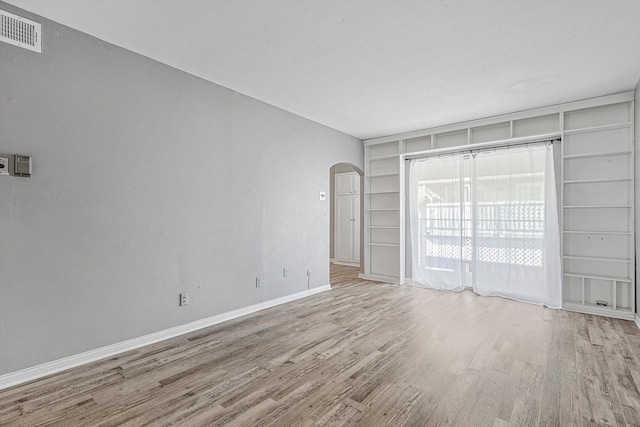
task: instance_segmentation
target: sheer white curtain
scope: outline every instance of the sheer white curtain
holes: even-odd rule
[[[464,260],[468,257],[464,231],[469,228],[465,223],[469,205],[465,202],[465,184],[468,180],[469,172],[465,167],[464,157],[458,154],[411,161],[410,169],[410,213],[412,244],[412,271],[413,281],[434,289],[464,290],[466,281]]]
[[[558,218],[553,153],[553,148],[551,144],[482,151],[468,156],[431,157],[425,160],[412,160],[410,168],[410,210],[413,265],[413,282],[435,289],[461,290],[470,285],[477,294],[499,296],[559,308],[561,304],[561,273]]]

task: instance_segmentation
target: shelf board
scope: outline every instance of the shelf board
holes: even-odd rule
[[[358,278],[368,280],[384,282],[389,283],[401,283],[403,282],[399,279],[399,275],[392,276],[372,273],[359,273]]]
[[[399,211],[399,208],[368,208],[364,210],[367,211]]]
[[[600,208],[629,208],[632,206],[628,205],[572,205],[566,206],[566,205],[562,207],[565,209],[581,209]]]
[[[373,229],[400,229],[400,227],[398,226],[366,226],[366,228]]]
[[[606,276],[591,274],[568,273],[564,273],[563,275],[569,277],[574,277],[592,279],[609,281],[613,281],[630,283],[633,281],[629,278],[624,278],[618,277]]]
[[[370,157],[366,160],[370,161],[376,161],[390,159],[394,158],[398,158],[399,154],[389,154],[391,155],[387,155]]]
[[[399,244],[391,243],[382,243],[372,242],[368,242],[364,244],[367,246],[376,246],[393,247],[397,247],[401,246]]]
[[[633,260],[622,258],[615,258],[599,257],[577,256],[570,255],[566,255],[562,257],[565,259],[583,260],[590,261],[597,261],[614,262],[625,263],[629,263]]]
[[[629,232],[613,231],[595,231],[573,230],[564,230],[563,233],[568,234],[588,234],[609,235],[625,235],[629,236],[633,234]]]
[[[631,181],[631,178],[605,178],[603,179],[590,179],[570,180],[566,180],[562,182],[565,184],[572,184],[595,183],[618,182]]]
[[[400,192],[397,190],[393,191],[370,191],[364,193],[366,194],[396,194]]]
[[[616,152],[589,153],[572,155],[565,155],[564,158],[565,160],[582,159],[602,157],[607,157],[618,156],[629,155],[633,153],[630,151],[618,151]]]
[[[561,136],[561,130],[555,132],[517,137],[512,137],[505,139],[482,142],[471,142],[467,139],[467,143],[450,147],[435,148],[413,151],[407,151],[404,153],[406,161],[420,158],[424,156],[430,156],[440,154],[448,154],[454,152],[465,151],[497,147],[495,146],[510,145],[520,143],[533,143],[548,140],[555,140]],[[472,126],[467,128],[449,129],[445,130],[441,129],[426,135],[431,135],[435,136],[443,133],[447,133],[451,130],[457,132],[471,129],[477,126]],[[426,136],[419,133],[414,133],[411,138]]]
[[[385,173],[373,174],[365,175],[365,178],[373,178],[391,176],[398,176],[399,174],[399,172],[389,172]]]
[[[565,130],[563,131],[564,135],[568,135],[593,132],[611,130],[624,128],[628,128],[632,126],[632,122],[621,122],[621,123],[602,125],[575,129]]]

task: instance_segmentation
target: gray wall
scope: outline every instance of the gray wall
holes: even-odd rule
[[[640,313],[640,294],[638,284],[638,280],[640,277],[637,260],[640,253],[640,170],[640,89],[640,80],[635,90],[634,105],[635,116],[634,119],[634,141],[635,145],[634,149],[635,157],[635,187],[635,220],[636,242],[635,255],[636,253],[636,313]]]
[[[0,375],[278,297],[307,290],[306,269],[312,270],[310,288],[329,284],[329,201],[318,201],[318,191],[329,191],[329,167],[342,161],[362,167],[362,141],[307,120],[0,2],[0,8],[43,23],[43,54],[38,54],[0,42],[0,154],[22,154],[34,156],[33,178],[0,177]],[[190,305],[178,307],[178,293],[190,292]],[[255,288],[255,277],[263,277],[263,288]],[[282,278],[282,267],[289,267],[289,278]]]

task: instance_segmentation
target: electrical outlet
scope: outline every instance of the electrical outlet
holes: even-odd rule
[[[284,267],[286,268],[283,268],[283,277],[288,277],[289,271],[288,273],[288,268]]]
[[[184,306],[188,305],[189,301],[189,293],[188,293],[184,292],[186,293],[180,293],[180,297],[179,304],[180,306]]]
[[[255,282],[256,288],[258,288],[262,287],[262,279],[261,277],[257,277],[256,280],[256,284]]]

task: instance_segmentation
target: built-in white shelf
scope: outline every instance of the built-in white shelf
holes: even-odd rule
[[[365,256],[363,277],[384,277],[394,281],[403,281],[405,264],[405,228],[408,221],[405,214],[405,160],[422,157],[504,145],[560,139],[561,143],[553,146],[560,150],[560,175],[556,178],[560,185],[560,222],[563,271],[563,299],[566,309],[628,319],[635,311],[634,168],[634,92],[626,92],[598,98],[401,134],[366,140],[364,144],[365,177]],[[610,307],[595,306],[594,301],[605,299]]]
[[[605,235],[625,235],[629,236],[633,234],[629,232],[619,231],[600,231],[570,230],[564,230],[563,233],[566,234],[584,234]]]
[[[629,99],[621,102],[598,105],[563,113],[562,177],[563,281],[563,308],[580,312],[622,318],[633,318],[635,309],[635,267],[634,216],[634,185],[633,100]]]
[[[595,183],[618,182],[632,181],[631,180],[631,178],[605,178],[601,179],[590,179],[568,180],[564,180],[563,183],[566,184],[578,184]]]
[[[365,221],[364,228],[364,270],[362,277],[396,283],[404,283],[404,162],[401,155],[405,143],[399,139],[373,145],[365,145],[364,153],[365,169],[364,194]]]
[[[569,135],[594,132],[599,132],[618,129],[631,127],[633,123],[629,121],[624,121],[626,122],[615,123],[603,125],[588,127],[579,128],[575,129],[564,130],[564,135]]]
[[[395,158],[396,159],[398,158],[399,154],[389,154],[391,155],[386,155],[371,157],[368,159],[370,162],[382,160],[393,159]]]
[[[629,320],[633,320],[635,317],[635,313],[628,308],[619,308],[613,309],[609,307],[604,307],[591,303],[582,303],[581,301],[565,300],[562,306],[565,310],[610,317]]]
[[[625,258],[603,257],[578,256],[570,255],[564,255],[563,258],[568,259],[580,260],[591,261],[602,261],[609,262],[624,263],[628,263],[632,262],[632,260]]]
[[[399,172],[389,172],[385,173],[381,173],[373,174],[366,176],[366,178],[373,178],[389,176],[398,176],[399,174]]]
[[[369,191],[364,194],[394,194],[398,193],[398,191],[390,190],[388,191]]]
[[[616,152],[599,152],[589,153],[570,155],[565,155],[564,158],[565,160],[584,159],[592,158],[620,156],[629,155],[633,153],[630,151],[618,151]]]
[[[592,209],[611,208],[631,208],[631,205],[566,205],[562,207],[565,209]]]
[[[633,311],[631,307],[628,303],[629,299],[634,293],[632,286],[633,280],[630,278],[624,278],[591,274],[585,274],[565,273],[564,277],[581,279],[578,283],[574,283],[574,291],[573,296],[576,297],[575,286],[578,285],[580,300],[573,299],[565,297],[564,308],[575,311],[596,310],[593,314],[606,315],[612,315],[615,317],[633,315]],[[592,288],[592,284],[587,282],[587,280],[595,280],[599,285],[598,296],[591,295]],[[620,296],[623,303],[623,306],[618,305]]]

